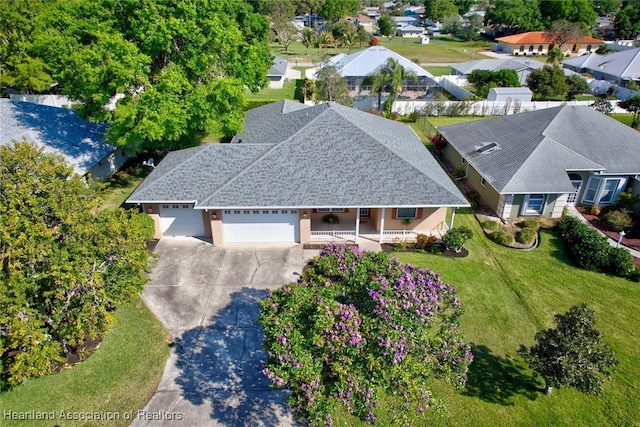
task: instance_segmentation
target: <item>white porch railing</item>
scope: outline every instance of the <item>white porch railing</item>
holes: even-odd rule
[[[329,231],[311,231],[310,234],[311,241],[325,241],[348,240],[355,240],[355,230],[333,230]]]

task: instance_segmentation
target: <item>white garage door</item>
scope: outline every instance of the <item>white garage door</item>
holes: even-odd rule
[[[169,205],[161,205],[160,210],[160,214],[162,225],[163,236],[205,236],[205,228],[203,219],[202,210],[197,210],[193,209],[193,205],[185,204],[173,204]]]
[[[298,210],[276,210],[227,210],[223,211],[224,238],[226,243],[262,243],[295,242],[299,242],[299,219]]]

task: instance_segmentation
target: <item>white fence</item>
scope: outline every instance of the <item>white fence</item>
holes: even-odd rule
[[[438,81],[439,85],[458,99],[462,100],[474,97],[474,94],[464,89],[463,90],[463,86],[467,86],[468,84],[466,77],[455,75],[447,75],[445,76],[441,76]]]
[[[591,105],[594,101],[540,101],[522,102],[509,100],[505,101],[419,101],[396,101],[393,106],[393,111],[397,112],[402,115],[411,113],[417,111],[421,114],[433,116],[496,115],[505,115],[556,107],[564,105]],[[612,100],[613,113],[625,113],[628,111],[617,106],[617,100]]]
[[[310,234],[311,241],[324,241],[355,240],[355,230],[350,230],[346,231],[342,230],[333,230],[329,231],[311,231]]]

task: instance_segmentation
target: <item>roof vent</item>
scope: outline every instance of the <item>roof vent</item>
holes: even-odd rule
[[[479,154],[486,154],[495,151],[500,150],[500,147],[497,142],[487,142],[480,146],[475,146],[476,152]]]

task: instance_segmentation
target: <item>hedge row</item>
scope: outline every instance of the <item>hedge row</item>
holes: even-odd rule
[[[583,269],[597,271],[627,278],[638,275],[634,271],[635,268],[630,255],[624,248],[615,248],[610,245],[606,238],[602,236],[594,229],[583,223],[577,218],[570,216],[563,216],[558,225],[558,231],[566,246],[570,257],[577,266]]]

